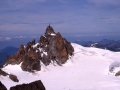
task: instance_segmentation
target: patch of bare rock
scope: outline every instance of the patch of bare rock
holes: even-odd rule
[[[17,85],[10,88],[10,90],[46,90],[42,82],[40,81],[42,80],[37,80],[39,81],[35,81],[28,84]]]
[[[45,87],[41,81],[42,80],[38,80],[27,84],[23,84],[10,87],[10,89],[8,90],[46,90],[46,88]],[[7,89],[0,81],[0,90],[7,90]]]
[[[1,82],[0,80],[0,90],[7,90],[7,89]]]

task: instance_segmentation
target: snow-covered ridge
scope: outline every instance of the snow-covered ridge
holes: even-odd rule
[[[9,73],[14,74],[18,77],[19,81],[20,82],[16,83],[12,81],[7,77],[0,76],[0,79],[2,82],[8,89],[9,90],[10,87],[15,85],[17,84],[28,83],[40,79],[43,83],[46,88],[46,90],[119,90],[120,86],[120,81],[119,79],[120,77],[116,77],[114,76],[115,72],[120,70],[119,67],[120,66],[114,68],[112,72],[108,71],[110,70],[110,66],[112,65],[114,66],[113,62],[120,62],[120,52],[114,52],[107,50],[99,49],[91,47],[84,47],[74,43],[72,43],[72,45],[74,48],[74,56],[70,57],[68,61],[67,59],[67,62],[61,66],[57,65],[58,64],[54,65],[51,63],[50,65],[46,66],[45,65],[41,63],[41,71],[38,71],[32,74],[32,73],[25,72],[21,70],[20,65],[9,65],[2,69],[5,71]],[[35,47],[34,45],[33,47]]]

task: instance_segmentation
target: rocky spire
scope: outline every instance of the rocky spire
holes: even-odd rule
[[[38,70],[37,71],[41,70],[40,62],[44,63],[45,65],[49,65],[52,61],[58,63],[56,64],[61,65],[65,63],[69,58],[69,56],[72,56],[74,51],[74,49],[71,44],[71,43],[67,41],[67,40],[63,38],[61,34],[58,32],[59,33],[55,33],[53,28],[49,24],[46,29],[46,31],[44,35],[40,36],[40,38],[37,44],[34,39],[32,42],[28,42],[26,46],[21,45],[18,51],[19,52],[17,52],[11,57],[7,58],[7,60],[6,65],[11,64],[20,64],[21,62],[21,66],[22,70],[30,72],[34,72],[34,70]]]
[[[50,25],[50,24],[49,22],[49,26],[47,26],[45,34],[49,35],[54,34],[55,34],[54,30]]]

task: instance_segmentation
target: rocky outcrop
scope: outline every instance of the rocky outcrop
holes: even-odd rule
[[[39,61],[40,57],[38,56],[40,56],[36,51],[36,49],[35,49],[31,46],[35,45],[35,40],[31,41],[33,42],[28,42],[26,46],[20,45],[20,47],[18,51],[19,52],[17,52],[11,57],[7,57],[7,60],[5,65],[12,64],[12,65],[16,64],[20,64],[21,62],[21,66],[22,70],[32,72],[34,70],[40,70],[41,66],[40,65],[40,59]]]
[[[10,90],[46,90],[45,87],[41,81],[42,80],[37,80],[39,81],[35,81],[28,84],[24,84],[18,85],[11,87],[10,86]],[[7,89],[1,82],[0,80],[0,90],[7,90]],[[12,75],[11,77],[13,78],[15,76]]]
[[[59,63],[63,64],[64,63],[65,63],[68,58],[68,55],[67,50],[65,46],[64,40],[59,32],[58,32],[54,38],[51,44],[51,46],[55,47],[53,48],[54,49],[50,51],[54,54],[51,55],[54,55],[55,59],[59,61]],[[55,51],[55,52],[54,53],[54,51]]]
[[[49,25],[46,29],[45,35],[46,33],[46,35],[50,35],[55,34],[54,30],[53,29],[50,25],[49,23]]]
[[[10,75],[4,71],[0,69],[0,75],[5,76]]]
[[[11,57],[7,57],[7,60],[5,65],[11,64],[15,65],[13,64],[20,64],[21,62],[21,66],[22,70],[30,72],[34,72],[34,70],[38,70],[37,71],[41,70],[40,61],[45,65],[49,65],[52,61],[58,63],[56,64],[61,65],[65,63],[69,58],[69,56],[72,56],[74,51],[74,49],[71,44],[70,42],[69,42],[64,38],[62,36],[59,32],[57,33],[54,32],[53,28],[49,25],[46,29],[46,30],[45,34],[41,36],[37,44],[35,41],[35,39],[32,41],[27,43],[26,46],[22,45],[20,45],[18,52],[17,52]]]
[[[74,49],[71,44],[72,43],[68,42],[64,37],[64,41],[65,45],[68,55],[72,56],[74,51]]]
[[[119,70],[116,74],[115,72],[115,76],[120,76],[120,72]]]
[[[41,60],[45,65],[49,65],[51,61],[51,60],[57,62],[59,65],[64,64],[68,59],[70,54],[70,56],[72,56],[74,51],[74,49],[70,43],[71,42],[69,42],[64,38],[63,38],[59,32],[56,34],[51,26],[49,25],[46,29],[46,30],[45,34],[41,36],[39,41],[40,47],[41,47],[43,52],[47,53],[48,54],[44,54],[40,57],[42,58]]]
[[[7,89],[1,82],[0,80],[0,90],[7,90]]]
[[[20,64],[24,59],[25,52],[24,47],[23,45],[20,45],[18,52],[17,52],[11,57],[7,57],[6,64],[6,65],[10,64],[14,65],[15,64]]]
[[[9,76],[10,79],[15,82],[19,82],[19,81],[16,75],[6,73],[6,72],[0,69],[0,75],[5,76]],[[1,90],[1,89],[0,88],[0,90]]]
[[[27,84],[17,85],[10,88],[10,90],[46,90],[42,82],[40,81],[42,80],[40,80]]]
[[[20,82],[19,81],[16,75],[10,74],[9,73],[9,77],[12,81],[16,82]]]

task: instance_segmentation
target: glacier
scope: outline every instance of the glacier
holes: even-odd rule
[[[57,65],[56,63],[54,66],[52,62],[50,65],[46,66],[45,65],[41,63],[41,71],[36,71],[35,73],[31,73],[23,71],[22,70],[20,66],[21,65],[9,65],[1,69],[3,70],[11,74],[12,74],[16,75],[19,80],[17,83],[10,80],[8,77],[0,76],[0,80],[7,88],[9,90],[10,87],[19,84],[28,83],[32,82],[36,80],[41,80],[43,83],[46,89],[47,90],[119,90],[120,88],[120,78],[118,75],[116,78],[115,73],[120,70],[119,64],[120,60],[120,52],[114,52],[107,50],[100,49],[92,47],[84,47],[80,45],[73,43],[72,44],[73,48],[74,46],[74,55],[70,57],[69,58],[66,63],[61,66]],[[113,66],[114,66],[117,65],[111,72],[110,70],[112,65]],[[117,63],[114,63],[115,62]]]

